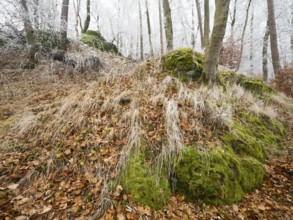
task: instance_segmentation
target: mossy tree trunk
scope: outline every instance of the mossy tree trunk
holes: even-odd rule
[[[273,67],[275,75],[277,74],[281,67],[280,62],[278,44],[277,37],[276,24],[275,19],[274,4],[273,0],[267,0],[268,14],[269,22],[270,40],[271,50]]]
[[[267,24],[265,34],[263,39],[263,43],[262,58],[263,64],[262,62],[263,68],[263,79],[266,83],[268,80],[268,52],[267,47],[268,49],[269,32],[269,23],[267,19]]]
[[[34,15],[34,25],[35,29],[39,29],[39,0],[34,0],[34,8],[33,6],[34,13],[33,11]]]
[[[36,61],[35,60],[36,47],[35,42],[34,31],[31,20],[30,20],[29,16],[29,12],[26,0],[21,0],[20,2],[23,10],[24,28],[25,29],[26,39],[28,47],[29,57],[29,62],[30,62],[27,67],[30,68],[34,68],[35,66]]]
[[[201,9],[199,0],[194,0],[196,1],[196,5],[198,18],[199,28],[200,32],[201,46],[203,49],[204,45],[204,38],[203,29],[202,20]]]
[[[172,23],[171,10],[169,2],[169,0],[163,0],[163,5],[165,21],[165,33],[166,37],[167,49],[168,51],[173,50],[173,30]]]
[[[148,34],[149,40],[150,50],[150,54],[152,58],[154,55],[154,51],[152,41],[151,27],[150,18],[149,10],[148,5],[148,0],[146,0],[145,5],[146,3],[146,12],[147,24]]]
[[[209,0],[205,0],[204,3],[204,48],[207,48],[209,42],[210,26],[210,19],[209,4]]]
[[[214,19],[214,25],[211,37],[209,43],[208,47],[207,47],[205,56],[203,69],[204,75],[211,84],[213,84],[216,80],[216,70],[218,62],[220,50],[222,45],[223,40],[226,30],[228,16],[230,0],[217,0],[216,3],[216,9]]]
[[[67,32],[68,18],[69,4],[69,0],[63,0],[62,4],[61,19],[61,44],[60,49],[64,50],[65,52],[67,49]]]
[[[240,45],[241,43],[240,54],[239,60],[238,63],[237,61],[238,65],[236,69],[236,71],[238,71],[240,67],[241,62],[243,54],[244,43],[244,39],[247,26],[248,22],[250,8],[252,0],[249,0],[246,10],[246,15],[244,24],[241,37],[241,41]]]
[[[159,21],[160,25],[159,23],[160,31],[160,47],[161,55],[165,54],[164,53],[164,45],[163,36],[163,32],[162,17],[162,13],[161,0],[158,0],[159,6],[158,5],[159,9]]]
[[[87,0],[86,6],[87,12],[86,18],[84,22],[84,27],[83,25],[82,33],[86,33],[87,29],[88,30],[90,23],[90,16],[91,18],[90,12],[90,8],[91,8],[90,4],[91,0]]]

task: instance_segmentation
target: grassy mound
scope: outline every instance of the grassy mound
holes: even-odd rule
[[[203,68],[203,61],[204,57],[202,54],[195,52],[191,49],[187,48],[183,48],[183,49],[176,50],[169,53],[164,56],[163,59],[162,65],[164,70],[166,71],[172,76],[180,78],[182,81],[195,80],[200,78],[202,74]]]
[[[269,155],[281,149],[286,130],[282,123],[289,123],[279,115],[280,106],[287,109],[286,100],[274,93],[248,87],[239,81],[241,77],[230,72],[221,75],[221,84],[211,88],[199,83],[183,83],[180,78],[171,76],[179,71],[196,71],[196,56],[189,48],[166,54],[164,64],[157,60],[152,60],[133,69],[129,68],[129,63],[117,56],[113,60],[113,54],[98,52],[106,60],[102,76],[86,83],[68,78],[43,78],[55,76],[51,74],[42,74],[46,68],[39,66],[33,74],[16,74],[17,79],[5,81],[4,87],[0,87],[2,113],[0,117],[0,150],[9,145],[15,147],[0,151],[1,171],[0,183],[7,194],[0,201],[12,210],[28,216],[34,216],[44,212],[41,207],[52,207],[46,214],[62,218],[71,215],[76,218],[94,216],[99,219],[96,213],[116,213],[113,207],[135,210],[140,204],[155,209],[160,209],[175,197],[170,195],[177,192],[196,204],[199,199],[207,203],[218,204],[232,203],[241,200],[244,195],[260,185],[265,176],[264,163]],[[20,195],[27,200],[31,199],[30,203],[21,203],[15,198]],[[260,94],[275,101],[265,102],[259,99]],[[140,208],[141,216],[149,211]],[[184,66],[185,58],[190,61]],[[19,187],[12,192],[9,188]],[[115,183],[121,184],[115,190]],[[160,68],[165,64],[163,72]],[[31,77],[29,82],[27,76]],[[116,218],[112,216],[107,219]]]
[[[117,47],[113,43],[107,42],[100,32],[91,30],[88,30],[87,32],[82,35],[81,41],[91,47],[95,48],[99,50],[116,54],[120,54]]]

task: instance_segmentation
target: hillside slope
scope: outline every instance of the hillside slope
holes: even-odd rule
[[[77,52],[73,51],[69,55],[76,60],[94,53],[102,60],[103,70],[99,73],[90,73],[79,75],[69,72],[58,63],[50,63],[46,60],[34,70],[1,70],[0,109],[0,197],[1,217],[14,217],[21,216],[33,219],[81,219],[88,218],[101,219],[137,219],[142,218],[201,219],[219,216],[228,219],[242,217],[251,219],[264,218],[280,218],[289,219],[293,216],[292,203],[292,139],[293,107],[292,100],[275,92],[260,81],[228,72],[220,74],[218,87],[209,88],[200,83],[182,77],[182,63],[175,62],[166,69],[161,59],[155,59],[139,64],[123,58],[95,51],[85,47]],[[195,71],[195,66],[200,67],[200,59],[195,59],[196,55],[184,50],[183,57],[173,53],[172,57],[184,63],[186,57],[197,64],[189,66],[185,72]]]

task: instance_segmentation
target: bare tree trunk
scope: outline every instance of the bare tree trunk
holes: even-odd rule
[[[62,4],[61,19],[61,49],[65,51],[67,50],[67,32],[68,18],[69,4],[69,0],[63,0]]]
[[[140,27],[140,59],[143,60],[144,58],[144,52],[143,37],[143,31],[142,18],[142,14],[140,0],[138,1],[139,5],[139,11]]]
[[[165,20],[165,33],[166,37],[167,49],[168,51],[173,50],[173,30],[172,23],[171,10],[169,2],[169,0],[163,0],[163,5]]]
[[[163,32],[162,17],[162,13],[161,0],[158,0],[159,4],[159,20],[160,26],[159,24],[160,28],[160,47],[161,55],[165,54],[164,53],[164,45],[163,36]]]
[[[240,55],[238,65],[236,69],[236,71],[238,71],[240,67],[241,62],[243,54],[244,43],[244,39],[247,26],[249,14],[251,3],[252,0],[249,0],[248,5],[246,10],[246,14],[244,26],[242,32],[241,38],[241,42]]]
[[[200,33],[201,43],[201,47],[204,48],[204,36],[203,29],[202,20],[201,9],[199,0],[195,0],[196,2],[196,4],[198,19]]]
[[[150,52],[151,57],[155,56],[154,55],[154,51],[152,41],[151,27],[150,18],[149,10],[148,5],[148,0],[146,0],[146,12],[147,22],[148,34],[149,38]]]
[[[268,80],[268,48],[269,32],[269,22],[267,19],[267,22],[265,34],[263,40],[263,48],[262,53],[263,69],[263,79],[266,83]]]
[[[209,0],[205,0],[204,3],[204,48],[207,48],[209,42],[210,26],[210,19],[209,4]]]
[[[34,0],[34,13],[33,11],[34,15],[34,25],[35,29],[39,29],[39,0]]]
[[[227,21],[228,17],[230,0],[220,0],[216,1],[216,9],[214,19],[214,25],[211,37],[207,48],[206,51],[203,68],[204,77],[208,77],[207,78],[210,84],[214,84],[216,80],[216,72],[219,56],[220,50],[222,46],[223,39],[226,31]]]
[[[78,28],[79,22],[80,6],[80,0],[77,0],[76,4],[75,1],[75,0],[73,2],[73,3],[75,14],[75,27],[76,37],[78,40],[79,36],[79,32]]]
[[[293,4],[291,1],[291,65],[293,65]]]
[[[269,23],[270,39],[271,50],[274,73],[276,75],[281,68],[279,54],[278,43],[275,19],[274,4],[273,0],[267,0],[268,12]]]
[[[231,23],[231,40],[234,41],[234,30],[236,19],[237,5],[237,0],[235,0],[234,3],[233,13]]]
[[[84,26],[82,30],[82,33],[86,33],[89,27],[90,23],[90,16],[91,18],[90,11],[90,6],[91,8],[90,4],[91,0],[87,0],[86,8],[87,10],[87,14],[86,18],[84,22]]]
[[[192,11],[192,27],[191,31],[192,29],[191,40],[191,44],[193,49],[195,49],[196,40],[195,37],[195,18],[194,7],[194,3],[192,0],[192,7],[191,5]]]
[[[252,9],[251,19],[250,24],[250,59],[249,57],[250,63],[250,73],[253,73],[253,47],[254,43],[253,45],[254,41],[253,43],[254,28],[253,30],[254,25],[253,27],[254,21],[254,10]]]
[[[33,29],[31,21],[29,17],[29,11],[28,9],[26,0],[21,0],[20,2],[23,10],[24,18],[24,27],[26,35],[26,39],[28,47],[29,57],[29,62],[30,62],[27,67],[30,68],[34,68],[36,63],[35,58],[36,49],[34,33],[34,29]]]

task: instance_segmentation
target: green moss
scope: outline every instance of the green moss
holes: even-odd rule
[[[110,52],[116,54],[120,54],[117,47],[112,43],[106,41],[104,37],[102,36],[100,32],[96,31],[88,30],[87,32],[83,34],[81,39],[83,43],[87,44],[89,46],[97,49],[103,51]]]
[[[233,121],[233,125],[231,126],[229,131],[224,134],[221,139],[225,144],[233,148],[234,152],[239,155],[250,156],[259,160],[264,161],[267,155],[276,150],[282,147],[283,140],[286,134],[283,124],[276,120],[271,120],[267,118],[262,117],[258,117],[252,114],[239,110],[236,114]]]
[[[210,152],[198,152],[198,150],[193,147],[185,148],[181,161],[175,166],[175,173],[177,180],[177,188],[178,192],[184,195],[189,199],[195,202],[202,200],[207,203],[216,204],[228,204],[236,201],[240,201],[246,192],[248,192],[260,184],[265,175],[264,169],[261,163],[254,159],[249,157],[239,157],[229,148],[225,148],[219,147]]]
[[[146,165],[144,161],[144,154],[140,153],[137,155],[133,155],[130,159],[126,168],[122,173],[121,184],[126,192],[133,195],[133,200],[143,205],[147,205],[152,208],[157,210],[163,207],[167,202],[171,195],[171,192],[167,178],[164,174],[159,175],[157,171],[150,168],[150,166]]]
[[[262,80],[263,79],[249,77],[242,74],[238,74],[232,71],[227,71],[229,72],[222,72],[218,74],[217,75],[217,80],[218,84],[224,88],[224,91],[226,91],[228,86],[235,84],[239,85],[245,89],[245,90],[249,91],[255,96],[263,100],[267,100],[269,95],[275,91]]]
[[[183,49],[176,50],[169,53],[163,57],[163,60],[162,65],[164,70],[168,72],[172,76],[180,78],[182,81],[193,80],[199,79],[201,77],[203,69],[203,61],[204,57],[202,54],[195,52],[191,49],[187,48],[181,48]]]
[[[34,32],[36,41],[40,46],[42,50],[49,51],[49,50],[59,48],[62,44],[61,38],[59,33],[58,32],[54,32],[45,30],[38,30]]]

